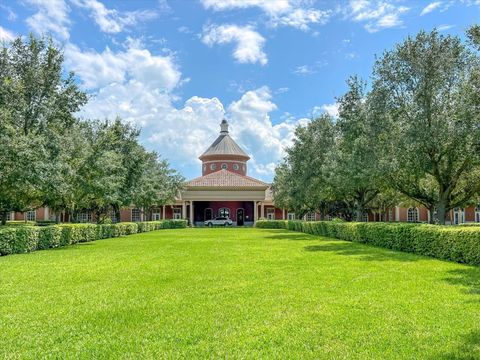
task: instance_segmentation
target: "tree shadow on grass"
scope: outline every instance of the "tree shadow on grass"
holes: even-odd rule
[[[450,352],[446,354],[439,354],[432,357],[432,359],[447,360],[471,360],[480,359],[480,330],[476,330],[467,334],[462,342],[455,350]]]
[[[267,229],[262,229],[264,233],[268,233],[273,235],[268,236],[264,236],[264,238],[272,240],[318,240],[318,236],[299,232],[290,231],[282,229],[273,229],[275,230]]]
[[[449,283],[453,285],[459,285],[464,288],[463,292],[471,295],[475,295],[479,296],[480,301],[480,267],[474,267],[472,266],[461,269],[457,269],[451,270],[447,272],[448,276],[444,280]]]
[[[324,244],[314,245],[304,247],[304,251],[315,252],[333,252],[340,255],[347,256],[353,256],[358,258],[363,261],[392,261],[411,262],[420,260],[423,258],[417,255],[381,248],[379,248],[364,244],[360,244],[345,242],[341,242],[335,243],[335,239],[333,242],[329,242]]]

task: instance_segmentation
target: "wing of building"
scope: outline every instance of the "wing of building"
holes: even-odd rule
[[[236,226],[253,225],[259,218],[272,219],[285,219],[294,220],[296,216],[293,212],[275,207],[270,184],[248,176],[248,163],[250,156],[230,137],[228,122],[224,119],[220,125],[220,132],[218,136],[204,153],[200,155],[202,176],[193,179],[187,182],[184,189],[173,204],[146,211],[140,209],[130,208],[121,209],[119,213],[111,213],[112,221],[139,221],[169,219],[189,219],[191,225],[198,226],[218,217],[230,219]],[[386,209],[381,213],[370,212],[365,213],[364,221],[386,221],[429,222],[429,212],[423,207],[413,207],[407,208],[398,206]],[[54,214],[47,208],[43,207],[23,213],[8,213],[8,220],[47,220],[56,219],[62,221],[70,221],[67,214]],[[480,222],[480,206],[451,210],[447,215],[447,223]],[[95,221],[92,211],[86,210],[79,215],[79,222],[90,222]],[[304,215],[303,220],[320,220],[320,214],[314,213]]]

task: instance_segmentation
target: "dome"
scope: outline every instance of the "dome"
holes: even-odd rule
[[[218,137],[210,146],[199,158],[201,160],[207,160],[210,158],[219,158],[225,155],[225,159],[232,158],[240,159],[247,162],[250,158],[241,148],[229,135],[228,127],[228,123],[224,118],[220,125],[221,129],[220,134]]]

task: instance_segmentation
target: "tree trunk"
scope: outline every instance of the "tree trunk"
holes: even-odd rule
[[[429,223],[431,224],[435,224],[435,207],[431,206],[433,207],[428,208],[429,213],[430,215],[430,219]]]
[[[363,214],[364,210],[362,206],[358,205],[356,207],[355,214],[357,223],[358,222],[362,222],[363,220]]]
[[[0,213],[0,221],[2,226],[6,225],[7,217],[7,211],[3,211],[1,212]]]
[[[443,201],[439,201],[437,204],[436,209],[437,207],[437,215],[439,223],[439,224],[444,225],[445,225],[446,211],[446,203]]]

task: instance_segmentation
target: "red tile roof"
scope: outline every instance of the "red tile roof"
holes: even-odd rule
[[[231,188],[238,187],[243,188],[247,187],[263,188],[265,189],[270,185],[259,180],[246,176],[241,175],[224,169],[191,180],[186,183],[187,188],[190,187],[216,187],[220,188],[224,187]]]

